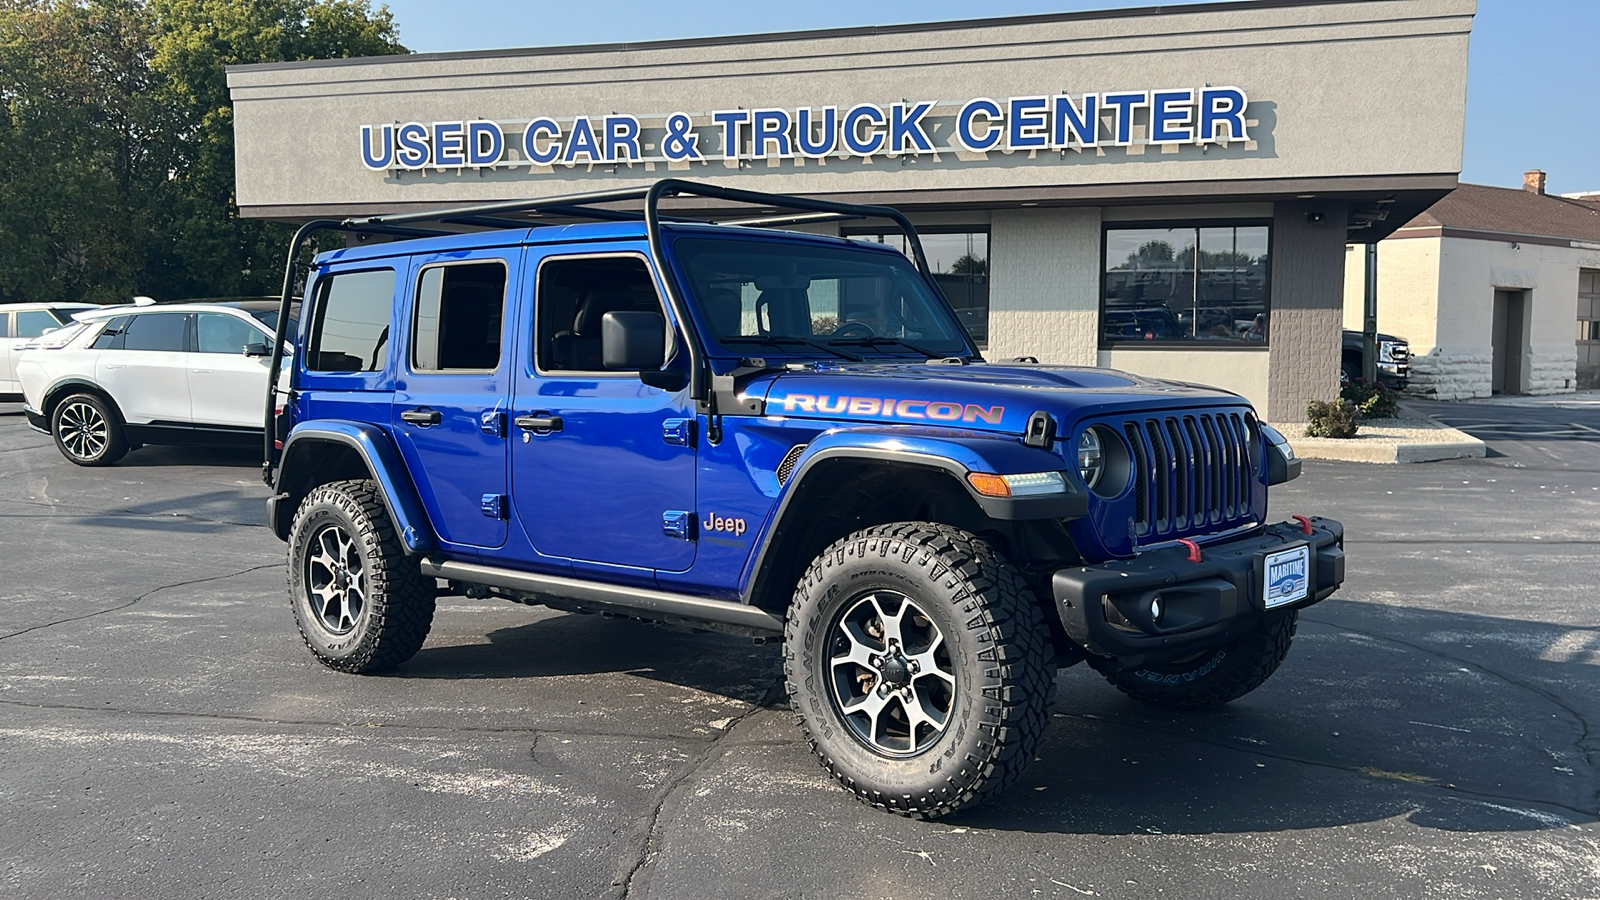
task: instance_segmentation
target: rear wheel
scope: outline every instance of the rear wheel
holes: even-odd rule
[[[51,418],[51,431],[58,449],[65,458],[77,465],[89,467],[108,466],[120,460],[130,449],[124,433],[122,421],[113,404],[97,394],[81,393],[68,396],[55,406]]]
[[[1116,672],[1103,672],[1108,681],[1128,695],[1145,702],[1169,708],[1195,709],[1219,706],[1243,696],[1263,684],[1275,671],[1286,656],[1297,627],[1297,611],[1270,614],[1262,620],[1256,629],[1224,646],[1177,663]]]
[[[798,588],[786,626],[785,671],[794,714],[823,765],[862,801],[903,815],[942,816],[987,798],[1011,783],[1031,760],[1044,732],[1056,665],[1040,610],[1018,571],[983,540],[950,526],[928,523],[898,523],[859,531],[829,547],[813,562]]]
[[[423,578],[417,564],[405,556],[376,485],[369,480],[330,482],[311,491],[297,509],[289,538],[289,586],[297,624],[306,644],[322,663],[340,671],[363,673],[379,671],[404,663],[421,648],[430,630],[435,608],[434,586]]]

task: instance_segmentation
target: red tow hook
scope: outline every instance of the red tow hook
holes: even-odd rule
[[[1309,535],[1313,534],[1313,529],[1309,518],[1298,515],[1294,515],[1290,517],[1301,524],[1301,529],[1304,534]]]
[[[1187,539],[1180,539],[1176,541],[1187,548],[1189,552],[1188,561],[1192,563],[1198,563],[1202,562],[1202,556],[1200,547],[1195,541]]]

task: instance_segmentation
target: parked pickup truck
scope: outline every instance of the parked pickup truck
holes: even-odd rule
[[[324,665],[359,674],[401,665],[424,644],[440,594],[491,597],[781,640],[791,708],[824,768],[862,801],[905,815],[941,816],[992,796],[1017,778],[1041,744],[1058,667],[1086,662],[1132,698],[1173,709],[1219,706],[1259,687],[1285,659],[1300,610],[1331,595],[1344,579],[1343,526],[1317,516],[1270,522],[1267,488],[1298,476],[1300,465],[1284,438],[1235,393],[1098,369],[983,359],[939,290],[911,224],[900,211],[665,180],[645,189],[308,225],[289,252],[286,306],[302,239],[319,227],[405,237],[325,252],[314,259],[298,334],[278,330],[294,347],[287,391],[269,400],[265,468],[271,529],[288,544],[289,596],[305,643]],[[906,232],[908,250],[776,228],[839,219],[886,221]],[[570,222],[539,226],[519,217],[532,211]],[[713,223],[685,203],[723,210]]]
[[[1377,338],[1377,375],[1380,383],[1395,390],[1403,390],[1406,386],[1409,374],[1409,343],[1404,339],[1393,335],[1378,333]],[[1361,379],[1363,372],[1364,348],[1363,332],[1344,329],[1342,336],[1341,383]]]

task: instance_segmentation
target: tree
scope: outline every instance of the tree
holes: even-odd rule
[[[289,233],[287,226],[239,219],[234,192],[232,110],[224,67],[235,64],[404,53],[386,6],[374,10],[368,0],[0,0],[0,248],[0,302],[23,300],[125,301],[136,292],[165,298],[269,293],[278,290],[278,260]]]

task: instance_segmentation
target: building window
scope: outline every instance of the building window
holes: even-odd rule
[[[1107,228],[1104,237],[1103,295],[1101,316],[1103,345],[1118,346],[1158,344],[1264,344],[1268,341],[1269,285],[1269,227],[1265,224],[1233,224],[1225,225],[1154,225]]]
[[[930,269],[960,321],[980,349],[987,349],[989,305],[989,233],[985,230],[958,227],[953,229],[936,228],[918,232]],[[910,257],[905,236],[896,230],[890,232],[846,233],[847,237],[892,245]]]

